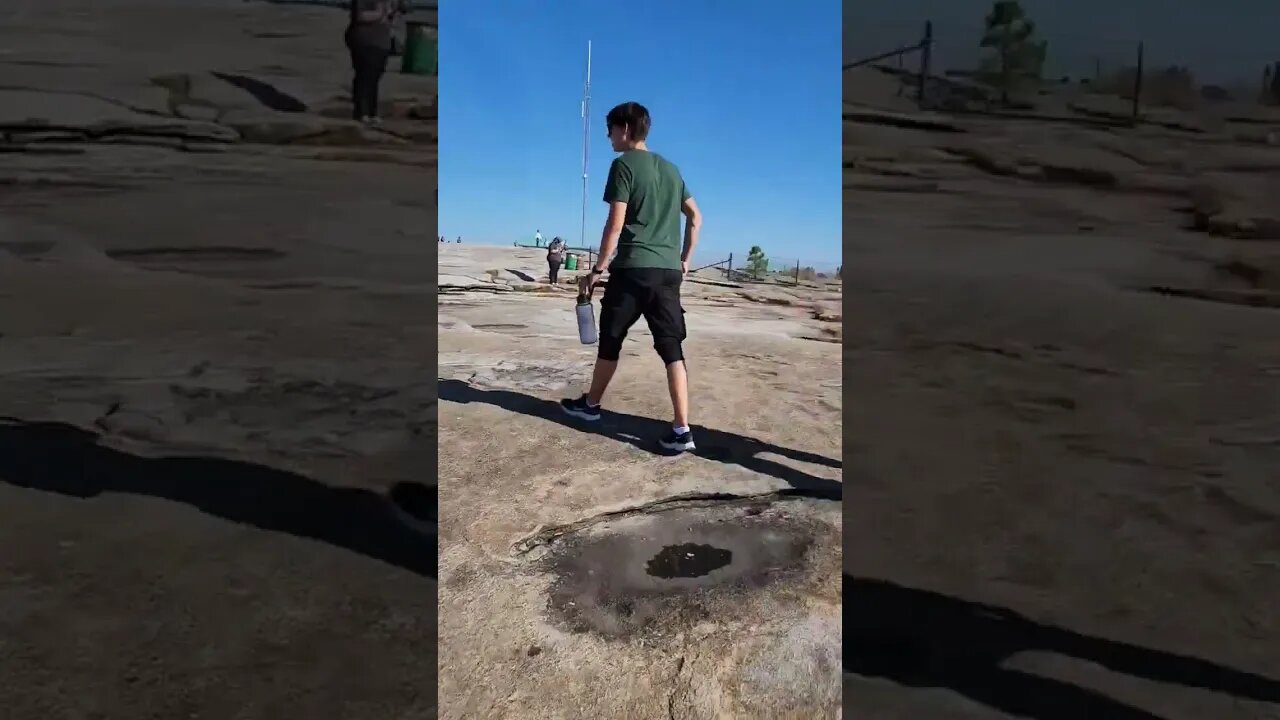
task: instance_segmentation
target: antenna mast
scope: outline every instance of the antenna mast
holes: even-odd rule
[[[589,39],[587,51],[586,76],[581,111],[583,123],[582,179],[582,204],[580,234],[580,242],[579,247],[585,248],[585,228],[587,201],[588,173],[589,145],[589,116],[590,94],[591,60],[591,42]]]

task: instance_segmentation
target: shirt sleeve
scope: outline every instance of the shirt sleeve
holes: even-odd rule
[[[633,180],[630,169],[618,158],[613,161],[606,181],[603,199],[605,203],[622,202],[629,202]]]
[[[692,197],[691,193],[688,188],[687,184],[681,177],[681,202],[688,200]]]

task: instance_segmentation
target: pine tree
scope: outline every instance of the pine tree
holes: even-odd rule
[[[1008,106],[1011,92],[1027,79],[1040,79],[1047,51],[1047,41],[1035,41],[1035,25],[1027,16],[1018,0],[996,0],[985,19],[985,30],[980,42],[980,47],[992,50],[993,54],[983,60],[983,74],[1001,92],[1001,102]]]
[[[747,267],[752,276],[758,280],[768,271],[768,258],[759,246],[752,246],[747,257]]]

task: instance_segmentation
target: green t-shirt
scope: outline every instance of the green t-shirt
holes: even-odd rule
[[[603,200],[607,203],[627,202],[625,223],[620,237],[617,254],[609,267],[618,268],[658,268],[681,269],[682,236],[680,223],[682,202],[691,197],[678,168],[660,155],[644,150],[630,150],[619,155],[612,163],[606,183]]]

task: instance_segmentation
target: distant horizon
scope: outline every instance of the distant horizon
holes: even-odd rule
[[[842,267],[842,259],[830,260],[820,260],[774,255],[768,252],[768,248],[761,246],[769,263],[769,271],[779,271],[794,267],[799,260],[801,269],[810,268],[819,272],[833,272]],[[532,245],[533,235],[521,240],[519,246],[515,245],[516,240],[506,241],[493,241],[469,238],[463,233],[461,245],[474,245],[486,247],[503,247],[533,250],[542,249]],[[703,253],[696,253],[692,267],[699,268],[727,260],[730,252],[714,256]],[[739,251],[730,251],[736,268],[745,264],[750,247],[746,247]],[[576,241],[561,235],[561,239],[565,241],[571,250],[582,249],[575,244]],[[456,245],[457,234],[450,236],[445,234],[447,245]],[[598,242],[588,244],[587,249],[598,253]],[[544,233],[544,241],[549,241],[554,235]]]

